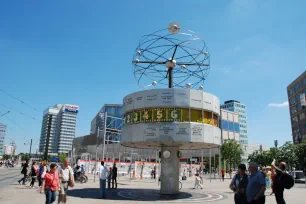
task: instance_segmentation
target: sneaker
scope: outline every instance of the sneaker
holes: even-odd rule
[[[21,185],[20,182],[21,181],[18,181],[19,185]]]

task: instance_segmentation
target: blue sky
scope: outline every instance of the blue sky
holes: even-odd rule
[[[4,117],[0,118],[0,122],[9,125],[7,144],[11,138],[17,140],[17,152],[28,151],[29,146],[22,144],[32,137],[35,145],[32,151],[36,151],[41,128],[42,112],[49,106],[59,103],[75,104],[80,106],[76,136],[89,134],[90,122],[99,109],[106,103],[121,103],[124,96],[140,89],[133,78],[131,61],[134,51],[141,36],[166,27],[172,21],[180,22],[181,26],[200,33],[206,42],[211,56],[211,72],[205,83],[205,90],[218,96],[222,102],[229,99],[239,100],[247,106],[249,141],[272,146],[274,139],[278,139],[280,144],[287,140],[291,140],[291,127],[288,106],[276,107],[269,107],[270,102],[280,104],[287,101],[286,86],[305,70],[306,58],[306,24],[305,1],[264,1],[254,0],[244,1],[240,0],[208,1],[139,1],[79,1],[75,0],[59,1],[37,1],[0,1],[0,65],[1,73],[0,88],[17,97],[39,110],[35,111],[27,106],[0,92],[0,103],[32,116],[37,120],[30,119],[16,112],[12,112],[8,115],[11,120]],[[0,106],[0,113],[7,112],[7,108]]]

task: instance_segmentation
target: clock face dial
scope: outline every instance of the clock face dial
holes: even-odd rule
[[[165,158],[169,158],[170,156],[170,151],[166,150],[163,152],[163,157]]]

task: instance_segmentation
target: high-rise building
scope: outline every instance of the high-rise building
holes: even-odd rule
[[[291,121],[292,133],[292,137],[294,144],[296,144],[300,143],[304,140],[306,140],[306,118],[305,120],[306,108],[302,106],[305,105],[306,83],[306,71],[303,73],[290,84],[287,88],[287,92],[288,96],[289,106]]]
[[[42,126],[39,151],[43,153],[48,145],[48,153],[68,153],[72,148],[72,142],[75,137],[75,132],[77,115],[79,110],[79,106],[67,104],[63,105],[61,104],[56,104],[56,105],[48,108],[44,112]]]
[[[223,141],[229,139],[234,139],[238,142],[240,143],[240,139],[239,132],[240,132],[239,125],[239,114],[234,112],[222,109],[221,110],[221,123],[222,139]]]
[[[243,153],[241,156],[242,161],[240,162],[247,164],[248,155],[247,152],[248,138],[247,123],[247,119],[246,106],[238,101],[233,100],[229,100],[224,102],[224,105],[221,105],[221,109],[228,110],[233,112],[238,113],[239,123],[239,130],[240,144],[242,145]]]
[[[245,145],[249,144],[248,143],[248,139],[247,124],[247,117],[246,108],[244,104],[242,104],[238,101],[232,100],[228,100],[230,101],[225,101],[224,105],[221,105],[221,109],[223,109],[228,110],[233,112],[238,113],[239,121],[239,130],[240,140],[240,144]]]
[[[0,156],[4,155],[4,145],[5,139],[7,128],[7,126],[1,123],[0,124]]]

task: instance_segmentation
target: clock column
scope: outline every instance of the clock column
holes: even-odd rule
[[[161,182],[161,194],[177,194],[179,191],[179,181],[180,161],[178,155],[179,147],[166,147],[162,146],[161,149],[161,174],[160,178]],[[171,155],[167,158],[165,158],[164,151],[169,151]]]

